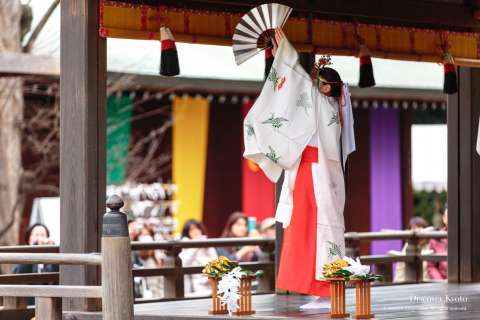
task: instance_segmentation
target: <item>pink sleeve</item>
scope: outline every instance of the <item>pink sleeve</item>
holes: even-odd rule
[[[433,280],[442,280],[443,278],[439,270],[439,264],[435,262],[429,261],[427,263],[427,273],[430,279]],[[433,240],[433,239],[429,241],[429,248],[434,252],[432,253],[437,253],[437,246],[435,240]]]
[[[437,263],[429,261],[427,263],[427,273],[430,279],[433,280],[442,280],[443,278],[438,269],[437,264]]]

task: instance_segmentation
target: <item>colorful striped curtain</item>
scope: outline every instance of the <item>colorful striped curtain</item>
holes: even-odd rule
[[[177,185],[178,189],[175,195],[175,199],[180,203],[176,214],[179,224],[180,229],[186,220],[191,219],[202,220],[204,201],[205,178],[207,154],[209,119],[209,101],[205,98],[189,98],[176,97],[173,101],[173,138],[172,151],[173,159],[172,167],[173,183]]]
[[[126,178],[128,163],[128,150],[131,137],[131,118],[133,110],[133,101],[131,98],[123,96],[109,96],[107,100],[107,184],[122,184]]]
[[[260,168],[253,162],[242,157],[242,203],[243,211],[249,216],[256,217],[258,222],[260,222],[265,218],[274,216],[275,208],[275,184],[270,181],[264,174]],[[246,102],[243,107],[243,116],[244,118],[252,106],[253,102]],[[244,149],[242,145],[242,151]]]

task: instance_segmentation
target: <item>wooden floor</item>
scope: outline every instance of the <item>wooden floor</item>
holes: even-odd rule
[[[446,319],[480,319],[480,284],[462,284],[430,283],[424,284],[385,286],[372,288],[372,309],[377,319],[427,319],[437,320]],[[254,316],[246,317],[211,316],[207,314],[210,307],[210,300],[188,300],[135,305],[135,320],[159,320],[182,319],[186,320],[205,319],[329,319],[329,315],[316,312],[303,312],[299,310],[298,306],[309,301],[313,298],[307,296],[287,295],[258,295],[253,297],[253,306],[257,312]],[[353,317],[355,306],[355,294],[354,289],[347,289],[347,310]],[[101,319],[98,317],[88,317],[80,315],[66,318],[72,320]]]

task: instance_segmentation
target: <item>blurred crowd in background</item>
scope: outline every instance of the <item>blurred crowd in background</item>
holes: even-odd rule
[[[177,235],[173,231],[173,223],[168,227],[161,224],[162,220],[129,215],[128,226],[131,241],[150,242],[161,240],[181,240],[186,241],[207,239],[208,232],[201,221],[191,219],[186,221]],[[187,248],[182,250],[179,256],[184,267],[203,266],[219,256],[225,256],[234,261],[243,262],[257,261],[261,250],[258,246],[245,245],[244,246],[209,248]],[[276,223],[274,217],[269,217],[258,223],[255,217],[249,217],[241,212],[234,212],[227,218],[221,237],[225,238],[242,238],[246,237],[275,239]],[[163,277],[158,276],[134,278],[135,298],[162,298],[164,294]],[[132,252],[132,263],[134,268],[159,268],[164,266],[166,256],[163,250],[142,250]],[[185,275],[184,289],[186,297],[206,296],[211,293],[208,278],[200,274]],[[48,228],[44,224],[36,223],[29,228],[25,235],[25,242],[30,245],[44,245],[53,244]],[[447,261],[435,262],[424,262],[423,269],[423,281],[443,281],[447,279]],[[448,243],[447,239],[419,240],[418,249],[422,254],[440,253],[447,253]],[[447,230],[448,220],[448,210],[445,206],[443,217],[443,225],[440,229],[432,227],[421,217],[413,217],[410,221],[410,230],[420,231],[425,230]],[[13,269],[13,273],[24,273],[53,272],[58,271],[58,266],[50,265],[18,265]],[[394,266],[394,282],[400,282],[405,281],[405,263],[398,262]],[[400,252],[392,250],[386,253],[400,255],[406,254],[406,243]]]

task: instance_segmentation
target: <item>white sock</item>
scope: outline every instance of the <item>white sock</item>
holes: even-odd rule
[[[310,310],[315,309],[319,310],[319,309],[323,310],[330,311],[331,306],[331,302],[330,297],[319,297],[306,304],[300,306],[300,309],[305,310]]]

